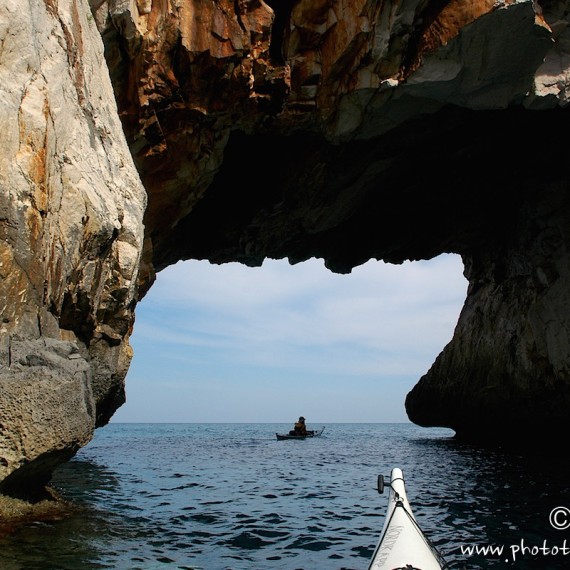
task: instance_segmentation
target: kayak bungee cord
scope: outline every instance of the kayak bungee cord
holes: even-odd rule
[[[445,570],[450,568],[448,563],[443,558],[436,547],[427,536],[420,527],[412,514],[405,506],[398,492],[394,491],[394,495],[395,507],[392,512],[389,520],[391,520],[395,513],[397,508],[400,507],[404,512],[412,524],[426,544],[432,551],[442,566],[442,570]],[[409,566],[404,570],[414,570],[414,568]],[[404,478],[397,478],[403,481],[404,483]],[[420,568],[415,570],[421,570]],[[393,569],[397,570],[401,569]]]
[[[402,470],[398,468],[392,469],[390,482],[385,485],[391,488],[386,518],[377,545],[367,570],[450,570],[449,564],[423,531],[413,515],[407,496],[404,476]],[[383,475],[378,475],[377,491],[382,494],[385,487]]]

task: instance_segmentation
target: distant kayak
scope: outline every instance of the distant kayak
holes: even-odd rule
[[[325,427],[324,426],[319,430],[310,431],[305,435],[300,435],[291,433],[284,434],[276,433],[277,440],[287,440],[291,439],[295,440],[301,440],[320,436],[324,432]]]
[[[398,468],[393,468],[391,474],[391,481],[385,485],[391,487],[385,521],[379,540],[368,569],[369,570],[416,569],[427,570],[442,570],[450,568],[441,555],[429,540],[416,522],[406,495],[405,483],[402,471]],[[378,478],[378,491],[382,494],[384,487],[384,479],[381,474]]]

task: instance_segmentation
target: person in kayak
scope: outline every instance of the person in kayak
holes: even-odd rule
[[[298,435],[303,436],[312,435],[314,431],[310,431],[306,429],[305,419],[302,415],[296,423],[295,423],[293,431],[294,435]]]

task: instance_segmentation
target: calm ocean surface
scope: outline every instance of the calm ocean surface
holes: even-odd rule
[[[560,456],[527,458],[455,443],[450,430],[421,428],[407,424],[328,424],[322,437],[300,441],[278,441],[274,433],[288,431],[290,424],[111,424],[97,431],[94,440],[58,471],[52,483],[64,497],[82,506],[74,516],[55,522],[30,524],[12,535],[0,537],[0,570],[66,569],[105,569],[304,570],[366,570],[382,527],[388,494],[379,495],[375,488],[378,473],[388,477],[393,466],[403,468],[409,497],[416,519],[450,563],[452,569],[515,568],[521,570],[570,568],[570,530],[553,528],[549,514],[555,509],[554,523],[563,528],[570,524],[570,476],[567,444],[561,445]],[[309,429],[321,426],[309,423]]]

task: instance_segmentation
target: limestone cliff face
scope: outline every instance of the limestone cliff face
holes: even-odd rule
[[[282,0],[162,0],[91,0],[91,9],[77,0],[34,0],[24,6],[9,0],[0,7],[0,232],[0,298],[2,305],[0,409],[0,491],[16,494],[49,478],[50,469],[88,441],[95,426],[104,424],[124,399],[123,381],[130,357],[128,341],[135,303],[153,283],[155,272],[183,258],[260,265],[265,258],[287,258],[293,263],[319,256],[332,271],[343,273],[372,258],[397,263],[453,251],[462,255],[470,287],[454,338],[405,401],[410,419],[420,424],[449,426],[466,437],[507,439],[567,427],[570,395],[568,234],[570,223],[565,135],[568,122],[569,2],[518,0],[406,0],[402,1]]]
[[[124,377],[132,354],[128,342],[136,296],[136,282],[143,237],[142,218],[147,199],[124,138],[103,53],[101,39],[92,17],[79,2],[62,0],[58,2],[3,0],[0,9],[0,305],[0,491],[33,497],[50,478],[53,467],[90,441],[95,426],[104,424],[124,401]]]

